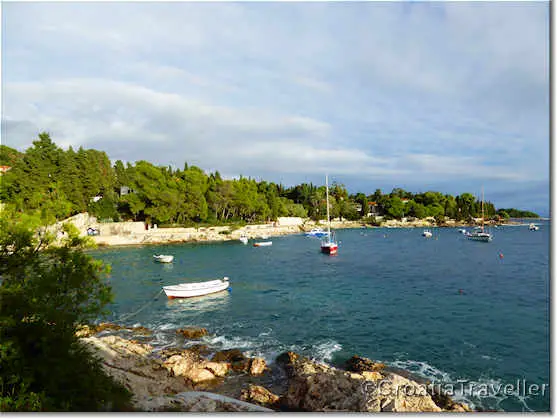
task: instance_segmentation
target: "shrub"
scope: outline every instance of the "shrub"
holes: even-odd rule
[[[72,224],[64,226],[66,234],[63,245],[54,248],[49,234],[35,235],[37,229],[36,220],[21,218],[5,210],[0,217],[0,411],[81,411],[130,410],[130,393],[105,374],[100,363],[75,336],[76,326],[95,320],[112,297],[111,290],[103,279],[109,268],[84,253],[88,240],[80,238],[76,228]]]

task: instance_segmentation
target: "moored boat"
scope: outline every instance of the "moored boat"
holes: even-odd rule
[[[252,245],[255,247],[259,247],[270,246],[272,245],[272,241],[268,241],[264,242],[256,242]]]
[[[320,228],[314,228],[308,232],[305,233],[305,236],[312,237],[323,237],[327,235],[327,232]]]
[[[464,234],[466,238],[473,241],[488,242],[492,241],[493,238],[491,234],[485,231],[484,226],[484,209],[483,205],[484,201],[483,192],[483,187],[482,189],[481,212],[481,220],[482,222],[481,227],[476,227],[470,232],[465,232]]]
[[[170,263],[173,261],[174,257],[173,255],[164,255],[160,254],[162,255],[153,255],[153,258],[155,262],[164,263]]]
[[[202,282],[187,283],[183,283],[176,285],[168,286],[164,286],[163,289],[168,298],[188,298],[210,294],[222,291],[228,288],[230,283],[228,277],[224,277],[223,279],[214,280]]]
[[[535,225],[534,223],[530,223],[529,226],[529,230],[531,231],[535,231],[539,230],[539,226]]]
[[[422,236],[423,236],[427,238],[433,237],[432,236],[432,232],[429,230],[427,229],[423,231]]]
[[[484,231],[479,227],[476,227],[472,232],[468,232],[464,233],[465,237],[470,240],[477,241],[488,242],[492,240],[492,236],[491,234]]]
[[[328,176],[326,176],[326,195],[327,215],[327,219],[328,223],[327,232],[325,236],[321,242],[321,252],[325,254],[336,255],[338,250],[338,244],[334,237],[334,233],[331,233],[330,227],[331,223],[330,221],[329,206],[329,199],[328,180]]]
[[[334,232],[332,235],[321,241],[321,252],[326,254],[333,255],[337,254],[338,249],[338,245],[334,238]]]
[[[248,240],[249,240],[247,235],[243,233],[240,237],[239,239],[245,246],[248,242]]]

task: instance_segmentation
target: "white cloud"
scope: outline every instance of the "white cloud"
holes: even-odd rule
[[[548,7],[546,3],[455,2],[211,3],[172,2],[168,3],[6,3],[3,10],[4,143],[20,148],[30,145],[31,131],[49,130],[58,144],[91,147],[106,150],[111,157],[131,161],[141,159],[181,166],[184,160],[232,174],[246,171],[271,173],[320,173],[330,167],[348,176],[425,181],[438,177],[461,182],[483,178],[511,182],[548,179],[549,171],[545,161],[549,144]]]

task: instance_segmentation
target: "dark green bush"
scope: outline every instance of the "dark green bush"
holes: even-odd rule
[[[78,339],[75,334],[78,325],[90,322],[98,317],[112,296],[110,288],[103,279],[109,269],[82,252],[87,245],[86,240],[79,238],[73,225],[66,227],[65,243],[57,248],[51,245],[52,237],[44,233],[39,238],[32,233],[37,230],[37,221],[29,217],[17,217],[8,211],[3,211],[0,220],[0,411],[83,411],[130,410],[130,393],[104,373],[101,364]]]

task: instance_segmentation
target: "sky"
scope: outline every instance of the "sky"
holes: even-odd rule
[[[231,179],[240,175],[291,185],[307,182],[324,185],[325,174],[351,191],[371,194],[378,188],[387,193],[397,186],[415,193],[433,190],[454,195],[469,192],[494,203],[498,208],[515,207],[549,215],[550,147],[549,2],[235,2],[215,3],[171,2],[2,2],[2,144],[24,151],[45,130],[60,147],[84,147],[105,151],[112,161],[134,162],[140,160],[182,169],[186,162]]]

